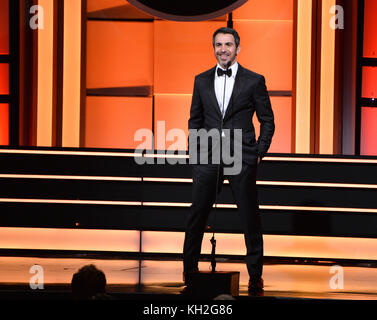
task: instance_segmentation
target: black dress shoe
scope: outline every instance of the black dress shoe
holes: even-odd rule
[[[248,289],[248,291],[249,295],[258,296],[263,296],[264,290],[264,283],[262,278],[258,279],[260,280],[255,281],[249,280]]]

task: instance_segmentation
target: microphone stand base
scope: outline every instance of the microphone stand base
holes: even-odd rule
[[[218,271],[214,272],[208,271],[195,271],[197,272],[190,273],[186,275],[186,283],[187,287],[184,293],[194,297],[212,299],[221,294],[226,294],[230,295],[234,297],[239,295],[239,284],[240,272],[234,271]]]

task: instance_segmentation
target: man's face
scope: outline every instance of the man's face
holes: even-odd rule
[[[224,69],[230,60],[232,65],[236,59],[237,54],[239,53],[240,49],[239,47],[236,47],[235,40],[232,34],[230,34],[218,33],[215,37],[214,50],[215,56],[219,63]]]

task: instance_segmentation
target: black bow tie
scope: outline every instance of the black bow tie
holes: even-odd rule
[[[232,73],[232,69],[228,68],[230,69],[224,70],[220,68],[217,68],[217,75],[219,76],[223,76],[224,74],[228,76],[229,77],[231,77]]]

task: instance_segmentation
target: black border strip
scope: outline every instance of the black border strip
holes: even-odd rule
[[[363,107],[377,107],[377,99],[375,98],[362,98],[360,99],[361,103],[360,107],[362,108]]]
[[[20,5],[19,1],[9,1],[9,49],[10,53],[9,72],[9,90],[10,94],[9,115],[9,146],[19,146],[19,81],[19,67],[20,33]]]
[[[358,10],[357,33],[357,51],[356,88],[356,99],[355,122],[355,155],[360,155],[361,141],[361,104],[362,82],[362,71],[363,49],[364,25],[364,18],[365,0],[358,0]]]
[[[6,103],[10,104],[11,100],[9,96],[10,95],[0,95],[0,103]]]
[[[282,90],[271,90],[273,91],[268,91],[268,93],[270,96],[285,97],[292,97],[292,91]]]
[[[365,66],[377,67],[377,58],[362,58],[362,65]]]
[[[132,18],[116,18],[98,17],[88,17],[87,20],[90,21],[99,21],[118,22],[154,22],[155,19],[151,18],[142,18],[138,19]]]
[[[4,54],[0,54],[0,63],[8,63],[10,62],[10,58],[9,55]]]
[[[0,146],[0,150],[9,150],[9,153],[13,153],[14,150],[19,154],[34,154],[33,151],[47,152],[46,155],[49,155],[49,152],[54,152],[59,151],[63,152],[62,155],[65,155],[64,152],[79,152],[76,154],[72,154],[72,156],[81,156],[80,152],[93,152],[104,153],[100,156],[114,156],[110,153],[140,153],[145,150],[114,148],[72,147],[54,147],[32,146],[13,147],[11,146]],[[297,159],[295,158],[313,159],[314,161],[322,159],[333,159],[335,163],[337,159],[356,160],[377,160],[377,156],[365,155],[360,156],[360,155],[320,154],[303,154],[281,153],[268,153],[266,157],[266,161],[270,157],[287,158],[287,161],[291,162],[296,160],[289,160],[292,158]],[[188,155],[187,149],[186,151],[179,151],[178,154],[183,155]],[[158,154],[158,150],[154,150],[153,154],[155,155]],[[273,160],[279,162],[284,162],[285,160],[280,160]],[[92,156],[88,154],[84,156]],[[32,153],[28,153],[29,150]]]
[[[174,261],[182,259],[182,253],[166,253],[144,252],[97,251],[81,250],[58,250],[36,249],[0,249],[0,257],[23,257],[60,258],[100,259],[98,260],[112,259],[143,260]],[[274,256],[264,256],[264,265],[283,264],[308,265],[322,265],[324,266],[337,264],[343,266],[360,266],[370,268],[377,268],[377,260],[357,259],[325,258],[317,257],[318,258]],[[217,254],[215,258],[224,259],[226,263],[235,263],[244,262],[245,257],[242,255],[237,255]],[[210,261],[211,257],[210,254],[201,254],[200,261]]]

